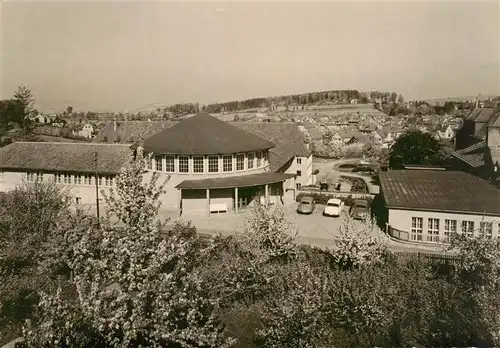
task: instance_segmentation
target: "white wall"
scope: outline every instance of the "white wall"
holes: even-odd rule
[[[84,185],[82,180],[82,185],[70,184],[56,184],[64,190],[68,192],[71,196],[75,198],[74,204],[76,205],[76,197],[81,198],[80,203],[81,207],[87,207],[92,210],[95,210],[96,206],[96,192],[94,179],[90,185]],[[24,172],[19,172],[5,171],[0,176],[0,191],[6,192],[12,190],[27,181],[27,174]],[[102,192],[108,193],[110,188],[99,186],[99,193],[100,203],[104,204]],[[43,182],[54,182],[54,174],[50,173],[44,173],[43,178]]]
[[[285,170],[285,174],[296,174],[299,169],[301,171],[301,175],[296,177],[295,183],[300,183],[301,186],[312,185],[313,183],[312,176],[313,168],[312,170],[313,164],[313,158],[312,154],[308,157],[294,157],[290,165],[290,167]],[[301,159],[301,164],[297,164],[297,159]]]
[[[403,231],[410,232],[412,227],[412,217],[419,217],[423,218],[423,241],[426,242],[428,222],[428,218],[435,218],[439,219],[439,227],[440,237],[444,235],[445,219],[453,220],[457,220],[457,232],[461,233],[461,221],[474,221],[474,225],[475,235],[479,235],[480,221],[488,222],[492,222],[492,234],[493,238],[497,238],[500,234],[499,227],[500,221],[500,217],[466,214],[422,211],[403,210],[389,209],[389,225],[392,227]]]

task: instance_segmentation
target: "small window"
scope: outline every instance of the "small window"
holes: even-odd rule
[[[146,156],[147,168],[148,170],[152,170],[153,168],[153,158],[152,158],[148,156]]]
[[[79,174],[75,174],[74,177],[74,184],[79,185],[81,185],[82,181],[82,176]]]
[[[431,218],[429,218],[428,221],[427,237],[427,241],[432,242],[439,242],[439,219]]]
[[[473,237],[474,235],[474,222],[472,221],[462,221],[462,233],[466,235],[468,237]]]
[[[297,159],[297,164],[300,165],[302,164],[302,160],[299,156]]]
[[[35,180],[35,174],[32,172],[28,172],[26,175],[26,180],[29,182],[34,182]]]
[[[4,171],[2,170],[0,170],[0,182],[3,182],[4,180]]]
[[[411,240],[415,240],[422,241],[423,229],[423,218],[419,217],[412,217],[411,239]]]
[[[174,156],[167,156],[165,157],[166,163],[166,172],[171,173],[175,172],[175,160]]]
[[[82,198],[80,197],[75,197],[75,201],[77,205],[81,204]]]
[[[54,183],[61,184],[63,179],[61,178],[63,178],[62,174],[58,173],[55,173],[54,176]]]
[[[63,183],[66,184],[71,184],[71,175],[69,174],[64,174],[63,177]]]
[[[224,155],[223,158],[223,171],[226,172],[231,172],[233,169],[232,156],[230,155]]]
[[[261,167],[262,165],[262,156],[261,152],[257,152],[256,156],[256,160],[257,164],[256,165],[257,167]]]
[[[247,154],[247,165],[248,169],[253,169],[255,165],[254,163],[255,153],[253,152]]]
[[[189,158],[186,156],[179,156],[179,172],[182,173],[189,173]]]
[[[219,170],[219,157],[217,156],[209,156],[208,159],[208,169],[209,173],[217,173]]]
[[[300,189],[301,187],[301,183],[296,183],[296,189]]]
[[[42,173],[36,173],[36,181],[39,182],[43,182],[44,174]]]
[[[105,186],[110,187],[114,186],[113,185],[113,177],[111,176],[106,176],[105,179]]]
[[[92,181],[91,180],[92,178],[90,174],[85,174],[84,177],[84,185],[88,185],[90,186]]]
[[[193,172],[196,173],[204,173],[204,157],[202,156],[194,156],[193,159]]]
[[[480,229],[479,233],[481,238],[492,239],[492,222],[480,222]]]
[[[458,221],[454,220],[445,219],[444,232],[444,242],[449,243],[451,239],[451,236],[457,232],[457,222]]]
[[[159,172],[162,172],[163,170],[163,157],[161,156],[155,156],[155,170]]]
[[[297,176],[299,176],[300,178],[301,174],[301,170],[297,170]]]
[[[236,157],[236,169],[237,171],[241,171],[244,170],[245,156],[244,154],[237,154]]]

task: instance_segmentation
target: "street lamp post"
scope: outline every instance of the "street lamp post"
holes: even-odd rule
[[[97,152],[94,152],[94,156],[95,172],[95,179],[96,197],[96,204],[97,222],[99,226],[100,217],[99,204],[99,185],[98,180],[97,161]]]

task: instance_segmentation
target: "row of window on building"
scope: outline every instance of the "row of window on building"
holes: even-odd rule
[[[175,173],[214,173],[240,171],[262,167],[268,162],[268,152],[253,153],[230,155],[214,156],[181,156],[167,155],[163,156],[159,155],[153,157],[150,163],[148,161],[148,169],[160,172]],[[220,165],[219,157],[222,157],[222,164]],[[233,157],[235,157],[235,163],[233,166]],[[176,159],[177,161],[177,169],[176,166]],[[190,167],[190,161],[192,164]]]
[[[444,227],[442,236],[440,233],[440,219],[434,218],[427,218],[427,232],[425,241],[430,242],[443,242],[448,243],[452,234],[460,233],[470,237],[480,237],[489,239],[493,239],[493,222],[481,221],[479,224],[479,229],[476,230],[475,221],[461,221],[460,230],[458,230],[458,225],[457,220],[447,219],[444,220]],[[412,217],[412,226],[410,236],[410,240],[420,241],[424,241],[423,225],[424,219],[421,217]],[[499,233],[498,238],[500,238],[500,222],[498,225]]]
[[[81,185],[88,186],[95,185],[95,175],[89,174],[82,174],[60,173],[53,173],[53,182],[57,184],[77,185]],[[45,182],[45,177],[44,173],[40,172],[27,172],[26,175],[26,180],[29,182]],[[110,187],[114,186],[114,177],[109,175],[99,175],[98,178],[98,185],[105,187]]]

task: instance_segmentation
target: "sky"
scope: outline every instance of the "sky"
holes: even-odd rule
[[[1,10],[1,99],[10,98],[19,84],[27,87],[34,93],[38,110],[62,110],[69,104],[77,111],[134,111],[148,106],[190,102],[206,103],[337,89],[347,89],[391,91],[402,93],[406,100],[500,94],[500,61],[499,2],[351,2],[313,3],[255,2],[251,3],[83,2],[16,2],[3,2]]]

